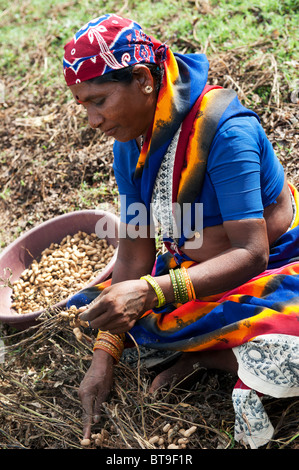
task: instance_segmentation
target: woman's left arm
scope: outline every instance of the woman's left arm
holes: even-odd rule
[[[269,253],[269,246],[266,227],[266,223],[264,219],[243,219],[245,220],[228,221],[223,224],[230,242],[231,247],[225,251],[207,260],[187,268],[194,287],[196,298],[200,298],[218,294],[236,288],[262,272],[267,268]],[[169,275],[156,278],[166,298],[167,302],[173,302],[173,290]]]
[[[224,222],[223,226],[230,241],[231,248],[210,259],[190,268],[189,273],[195,289],[196,294],[198,298],[216,294],[236,288],[262,272],[267,268],[269,257],[269,246],[266,223],[264,219],[242,219],[244,220],[228,221]]]

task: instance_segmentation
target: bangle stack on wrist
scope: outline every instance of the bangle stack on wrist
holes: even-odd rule
[[[139,279],[143,279],[145,280],[151,285],[155,292],[158,300],[158,304],[155,308],[159,308],[165,305],[166,301],[164,294],[161,288],[154,278],[150,275],[145,275],[147,276],[143,276]]]
[[[183,268],[171,269],[170,268],[169,273],[174,293],[175,303],[183,304],[196,299],[196,296],[193,284],[186,268],[182,267]],[[156,294],[158,301],[156,308],[160,308],[166,304],[166,299],[162,290],[155,278],[149,275],[147,275],[140,278],[147,281],[153,288]]]
[[[184,304],[185,303],[196,299],[196,297],[193,285],[187,270],[184,266],[183,268],[170,269],[169,273],[171,280],[173,288],[175,300],[176,303]]]
[[[111,334],[111,333],[99,330],[96,340],[94,344],[93,351],[98,349],[106,351],[109,354],[114,358],[116,364],[118,363],[122,355],[124,347],[125,334],[115,335]]]

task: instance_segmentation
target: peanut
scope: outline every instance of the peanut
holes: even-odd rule
[[[167,448],[170,449],[178,449],[181,448],[177,445],[173,444],[169,444]]]
[[[186,437],[182,437],[184,438],[179,438],[178,440],[178,444],[187,444],[188,442],[188,438]]]
[[[82,340],[82,335],[83,337],[81,330],[77,327],[76,326],[73,330],[73,332],[77,340],[80,341]]]
[[[170,423],[168,423],[163,427],[162,431],[163,429],[163,432],[167,433],[171,427]]]
[[[152,436],[149,440],[150,445],[151,444],[155,444],[159,442],[159,438],[160,439],[158,435],[154,435],[156,436]]]
[[[85,446],[90,446],[91,441],[89,440],[91,439],[82,439],[80,443],[81,443],[82,446],[87,447]]]
[[[187,438],[191,436],[197,429],[197,426],[194,426],[190,427],[187,431],[186,429],[184,433],[183,436]]]

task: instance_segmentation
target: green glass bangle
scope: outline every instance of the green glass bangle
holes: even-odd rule
[[[158,299],[158,304],[155,308],[159,308],[165,305],[166,304],[166,300],[163,292],[161,288],[154,278],[150,275],[145,275],[147,276],[143,276],[139,279],[143,279],[145,280],[151,285],[155,292]]]
[[[174,271],[176,278],[179,290],[180,297],[180,301],[181,303],[185,303],[188,302],[188,292],[186,284],[185,279],[180,269],[175,269]]]
[[[179,290],[176,279],[173,269],[170,269],[169,272],[170,277],[174,293],[175,302],[178,303],[180,303],[180,299]]]

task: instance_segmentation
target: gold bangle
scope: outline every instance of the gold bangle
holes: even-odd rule
[[[118,335],[114,335],[107,331],[100,330],[99,329],[96,340],[101,339],[104,337],[108,340],[122,344],[125,340],[125,334],[123,333]]]
[[[97,349],[103,350],[107,352],[115,359],[116,363],[118,363],[120,359],[124,349],[124,345],[125,335],[124,333],[119,335],[114,335],[106,331],[99,330],[97,336],[96,340],[94,344],[93,351]]]
[[[118,363],[120,359],[122,354],[122,350],[120,350],[116,347],[110,343],[106,341],[101,340],[97,340],[94,345],[93,350],[94,351],[98,349],[102,350],[106,352],[111,355],[114,359],[116,363]]]
[[[185,279],[188,292],[189,301],[194,300],[196,299],[196,295],[195,292],[194,287],[189,274],[186,268],[186,267],[183,266],[181,269]]]
[[[165,305],[166,304],[166,300],[163,292],[161,288],[154,278],[150,275],[145,275],[147,276],[142,276],[140,279],[146,280],[152,287],[154,290],[156,294],[158,300],[158,304],[155,308],[159,308]]]

